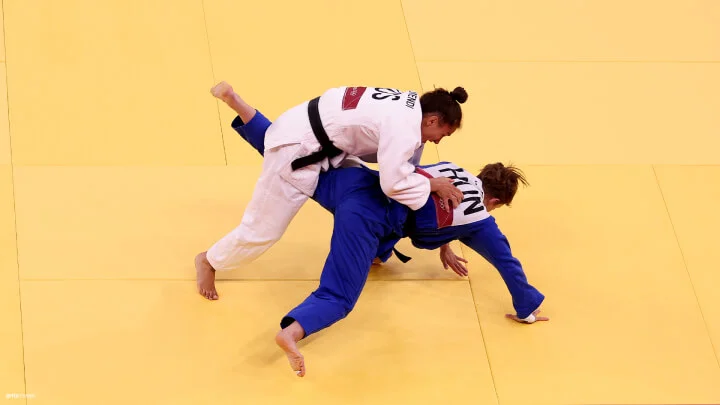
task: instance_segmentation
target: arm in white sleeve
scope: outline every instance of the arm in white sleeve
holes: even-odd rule
[[[415,152],[411,159],[410,158],[410,163],[415,166],[419,166],[422,156],[424,149],[425,144],[422,144]],[[364,162],[369,163],[378,163],[377,153],[374,154],[366,155],[358,157]]]
[[[416,150],[421,146],[420,135],[420,122],[412,122],[412,116],[403,114],[394,114],[387,117],[380,128],[378,152],[378,164],[381,186],[384,193],[389,197],[414,210],[421,208],[427,201],[430,195],[430,184],[429,179],[415,172],[415,165],[409,162]]]

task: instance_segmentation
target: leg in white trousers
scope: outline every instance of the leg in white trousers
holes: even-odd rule
[[[280,239],[296,214],[314,191],[321,166],[317,164],[292,172],[290,167],[292,160],[309,153],[301,144],[284,146],[265,152],[262,173],[256,184],[252,198],[248,204],[241,222],[237,227],[212,246],[207,253],[207,259],[216,271],[228,271],[237,269],[253,261],[259,257]]]

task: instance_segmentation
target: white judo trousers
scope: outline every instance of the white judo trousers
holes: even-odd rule
[[[420,126],[422,117],[418,93],[381,88],[342,87],[328,90],[320,98],[319,111],[326,133],[333,144],[344,152],[330,161],[326,160],[293,171],[291,165],[295,159],[309,155],[321,148],[312,130],[305,102],[283,113],[268,129],[266,135],[263,168],[240,224],[212,246],[207,253],[207,259],[216,271],[235,270],[257,259],[280,239],[302,206],[314,193],[321,170],[328,170],[329,166],[341,167],[348,157],[351,161],[356,155],[377,157],[382,189],[388,196],[416,210],[423,206],[430,194],[429,179],[415,172],[414,160],[418,160],[422,147]]]

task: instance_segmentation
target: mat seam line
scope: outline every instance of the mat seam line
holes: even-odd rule
[[[697,305],[705,327],[707,336],[710,342],[713,354],[720,369],[720,359],[717,354],[717,350],[713,341],[707,321],[698,297],[694,282],[689,270],[683,249],[680,243],[678,234],[663,192],[655,166],[656,165],[652,165],[653,173],[655,177],[657,186],[664,204],[668,218],[670,222],[677,245],[689,280],[695,297]]]
[[[211,71],[213,79],[212,85],[214,85],[217,79],[214,70],[214,66],[209,35],[209,31],[207,17],[205,7],[205,0],[201,0],[201,4],[203,12],[204,27],[205,27],[207,45],[210,62]],[[226,146],[224,135],[220,110],[220,101],[216,98],[216,108],[218,116],[218,121],[221,133],[221,140],[225,162],[225,166],[228,166],[228,162]]]
[[[481,322],[481,318],[473,288],[471,279],[468,274],[468,287],[470,290],[477,321],[480,331],[484,349],[486,354],[488,366],[489,368],[494,391],[496,396],[496,401],[498,405],[500,404],[499,393],[498,391],[490,358],[490,355],[485,337],[485,334]],[[460,249],[464,258],[467,260],[467,255],[465,252],[465,248],[461,243]],[[468,273],[471,271],[468,268]]]
[[[424,92],[423,85],[419,71],[418,61],[414,49],[413,44],[409,30],[405,10],[404,12],[403,0],[399,0],[400,5],[408,41],[410,46],[417,77],[418,83],[420,84],[420,88],[421,92]],[[435,153],[437,157],[438,161],[440,161],[440,154],[438,144],[435,147]]]
[[[13,160],[11,135],[10,126],[10,108],[7,51],[7,40],[5,16],[5,9],[4,0],[1,0],[2,8],[3,30],[3,45],[5,54],[4,57],[6,89],[8,143],[9,151],[11,187],[13,206],[13,217],[15,229],[16,255],[18,294],[20,318],[20,328],[22,352],[23,375],[24,391],[25,396],[24,401],[27,405],[27,384],[26,361],[24,339],[24,325],[23,320],[22,297],[19,257],[19,241],[18,234],[16,194],[15,189],[14,164]]]

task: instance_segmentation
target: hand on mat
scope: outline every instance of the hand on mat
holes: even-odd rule
[[[452,203],[452,207],[458,207],[462,201],[464,197],[461,191],[453,185],[453,180],[449,178],[441,177],[439,178],[434,178],[430,179],[431,191],[437,194],[442,199],[443,205],[442,209],[447,212],[451,212],[452,210],[450,203]]]
[[[532,314],[535,318],[535,322],[540,321],[549,321],[549,317],[539,317],[538,315],[540,311],[541,310],[537,310],[532,313]],[[528,322],[524,321],[516,316],[515,314],[506,314],[507,319],[508,318],[524,324],[528,324]]]
[[[448,243],[440,248],[440,255],[441,261],[443,265],[446,270],[450,267],[454,272],[461,276],[468,276],[468,269],[460,262],[468,263],[468,261],[461,257],[455,255]]]

